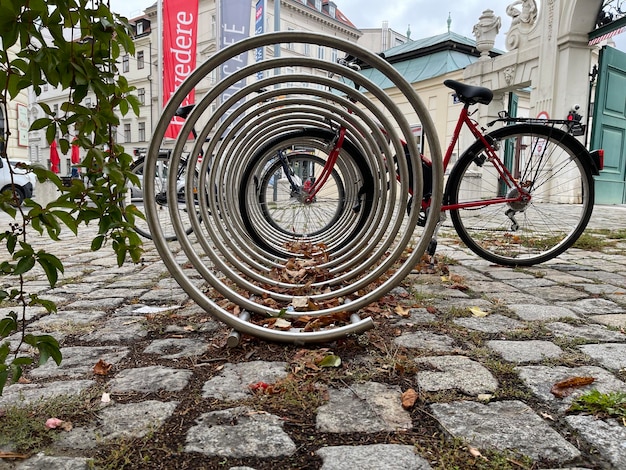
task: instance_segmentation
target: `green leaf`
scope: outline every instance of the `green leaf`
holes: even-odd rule
[[[56,210],[51,213],[60,220],[76,235],[78,234],[78,224],[75,218],[69,213],[65,211],[61,210]]]
[[[57,126],[55,122],[51,122],[47,128],[46,131],[46,139],[48,143],[51,143],[55,138],[57,134]]]
[[[5,342],[1,344],[0,345],[0,366],[4,365],[7,358],[10,352],[10,346],[9,342]]]
[[[54,338],[50,337],[53,341],[46,341],[42,340],[38,342],[37,347],[40,354],[39,365],[45,364],[49,358],[52,358],[57,365],[57,366],[61,364],[62,360],[62,355],[58,344]]]
[[[13,311],[8,317],[3,318],[0,322],[0,338],[5,338],[12,334],[12,333],[18,329],[17,316]]]
[[[44,307],[48,313],[57,313],[57,306],[55,302],[38,297],[36,294],[31,294],[31,300],[29,305],[33,306],[38,305]]]
[[[45,364],[49,358],[53,359],[58,366],[62,360],[62,356],[58,342],[55,338],[49,335],[37,335],[27,334],[24,338],[24,342],[38,349],[40,356],[39,361],[39,365]]]
[[[342,362],[340,357],[336,355],[332,354],[330,354],[325,356],[319,364],[320,367],[338,367],[340,366]]]
[[[25,366],[29,365],[33,363],[33,359],[29,357],[21,356],[23,357],[18,357],[14,359],[11,363],[13,365],[21,366]]]
[[[30,128],[31,131],[40,130],[46,128],[53,122],[52,119],[48,118],[39,118],[34,121]]]
[[[35,257],[31,254],[23,257],[18,260],[17,264],[13,273],[15,275],[22,275],[31,270],[34,266],[36,261]]]
[[[11,379],[13,383],[17,383],[19,379],[22,375],[22,367],[16,364],[15,365],[15,360],[11,365],[12,373],[12,375]]]
[[[48,280],[51,287],[55,287],[58,280],[58,273],[64,270],[63,266],[59,259],[53,255],[46,253],[38,253],[37,261],[43,269],[46,274]]]
[[[5,365],[4,364],[0,364],[0,396],[2,396],[2,393],[7,381],[9,376],[9,372]]]
[[[9,234],[7,238],[7,251],[12,254],[15,252],[15,248],[18,240],[17,236],[13,234]]]
[[[97,235],[92,241],[91,246],[91,250],[93,251],[97,251],[102,248],[106,238],[104,235]]]

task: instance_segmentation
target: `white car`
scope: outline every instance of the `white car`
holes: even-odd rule
[[[11,164],[13,171],[13,181],[15,185],[15,194],[18,200],[19,205],[21,205],[25,198],[33,198],[36,181],[36,178],[34,174],[18,166],[18,162],[13,162],[12,160]],[[9,166],[6,158],[0,158],[0,192],[11,191],[12,189],[12,181]]]

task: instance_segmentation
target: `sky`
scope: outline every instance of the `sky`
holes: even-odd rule
[[[450,14],[452,21],[450,30],[474,40],[472,29],[485,9],[490,9],[502,19],[502,26],[496,42],[496,47],[504,51],[505,33],[509,30],[511,18],[506,14],[506,7],[514,0],[383,0],[334,0],[339,10],[358,28],[376,28],[382,26],[383,21],[388,21],[389,27],[404,35],[410,26],[412,39],[420,39],[447,32],[447,19]],[[157,0],[110,0],[112,9],[130,18],[141,15],[144,9],[154,4]],[[626,42],[626,32],[618,38],[618,47],[622,50],[626,50],[621,44]]]

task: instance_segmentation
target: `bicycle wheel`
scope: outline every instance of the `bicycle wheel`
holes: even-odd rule
[[[593,210],[594,184],[588,152],[578,141],[563,131],[546,125],[518,124],[499,129],[487,135],[486,139],[497,152],[501,161],[519,183],[528,199],[507,203],[502,200],[519,197],[519,190],[507,186],[501,179],[493,164],[487,157],[484,143],[476,141],[460,158],[451,173],[445,190],[444,205],[466,205],[450,210],[452,222],[460,238],[470,249],[481,257],[494,263],[511,266],[529,266],[552,259],[571,247],[584,231]]]
[[[259,187],[259,203],[265,219],[273,227],[287,235],[293,235],[299,237],[307,237],[314,236],[332,226],[340,216],[343,210],[345,202],[345,193],[342,181],[337,170],[333,169],[328,180],[311,201],[307,201],[311,189],[316,180],[322,173],[325,161],[317,156],[304,154],[289,154],[285,161],[289,168],[290,176],[286,175],[281,162],[277,160],[269,166],[262,176]]]
[[[154,182],[155,194],[155,200],[151,202],[155,204],[157,216],[164,238],[168,241],[173,241],[177,239],[170,218],[170,211],[173,207],[179,210],[187,228],[185,231],[188,236],[192,231],[191,225],[188,221],[187,209],[185,203],[185,195],[186,161],[182,160],[177,171],[173,173],[169,166],[169,158],[167,153],[164,153],[157,158]],[[145,212],[146,201],[144,199],[143,194],[145,159],[140,157],[132,166],[131,170],[140,180],[141,186],[130,185],[131,201],[140,211]],[[147,221],[140,218],[135,218],[134,229],[142,236],[148,239],[152,239]],[[176,203],[172,207],[172,202],[167,193],[167,180],[170,175],[177,179]],[[199,179],[196,174],[195,180]]]
[[[345,247],[348,242],[354,239],[351,235],[362,228],[372,211],[373,199],[373,177],[365,159],[352,143],[346,142],[328,179],[312,201],[306,201],[310,187],[321,174],[327,158],[326,153],[335,134],[324,130],[311,128],[282,135],[262,148],[251,160],[243,174],[241,189],[239,193],[239,207],[244,227],[257,246],[277,256],[286,255],[285,243],[304,239],[313,243],[322,243],[331,251]],[[276,154],[287,149],[291,152],[285,156],[291,178],[291,183],[285,172],[284,168]],[[307,150],[290,150],[294,147]]]

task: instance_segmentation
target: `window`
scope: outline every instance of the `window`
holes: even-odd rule
[[[138,125],[138,141],[142,142],[146,141],[146,129],[145,122],[139,122]]]
[[[333,18],[337,17],[336,16],[336,6],[331,1],[329,4],[329,15]]]
[[[85,100],[85,107],[90,108],[92,104],[91,97],[86,97]]]
[[[142,50],[137,52],[137,68],[139,69],[143,69],[144,67],[144,51]]]
[[[331,60],[333,63],[337,63],[338,57],[338,53],[337,49],[334,49],[334,47],[331,51]]]
[[[323,10],[322,9],[322,0],[315,0],[315,8],[319,11]]]
[[[324,58],[325,53],[324,52],[324,47],[322,46],[318,46],[318,56],[317,54],[318,59],[323,60]]]
[[[311,55],[311,48],[310,44],[306,43],[305,45],[304,43],[304,54],[306,57],[310,57]]]
[[[56,117],[58,115],[59,111],[59,104],[54,104],[53,107],[53,113]]]
[[[217,36],[217,22],[216,17],[217,16],[213,15],[211,17],[211,39],[215,39]]]
[[[123,72],[128,73],[129,71],[129,55],[127,54],[125,54],[122,59],[122,70]]]
[[[126,123],[125,125],[124,123],[124,140],[126,143],[131,142],[132,137],[131,136],[131,125],[130,123]]]
[[[138,21],[136,24],[136,35],[140,35],[144,33],[144,25],[143,21]]]
[[[137,91],[137,93],[138,99],[141,105],[145,105],[145,88],[139,88]]]
[[[287,46],[288,50],[292,51],[296,48],[295,47],[294,43],[289,43]],[[290,27],[288,27],[288,31],[292,32],[295,31],[294,28]]]

